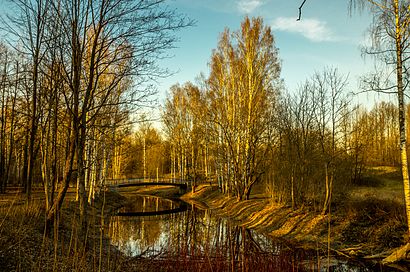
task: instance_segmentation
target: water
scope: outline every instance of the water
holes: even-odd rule
[[[349,262],[332,257],[328,259],[325,252],[318,250],[306,250],[298,248],[283,241],[273,240],[266,236],[235,225],[230,221],[214,216],[210,210],[202,210],[182,202],[176,202],[155,197],[132,196],[133,204],[120,210],[121,216],[115,216],[110,219],[111,243],[128,256],[152,260],[163,271],[303,271],[375,271],[374,267],[370,268],[361,264]]]

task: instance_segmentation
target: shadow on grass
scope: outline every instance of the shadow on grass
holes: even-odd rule
[[[345,219],[348,223],[341,233],[343,242],[350,245],[365,244],[371,245],[372,254],[385,250],[387,248],[394,248],[403,245],[407,228],[406,225],[406,214],[403,206],[392,200],[383,200],[376,198],[369,198],[348,202],[347,203],[344,211],[340,211],[345,215]]]

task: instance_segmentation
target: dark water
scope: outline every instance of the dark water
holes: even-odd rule
[[[134,196],[132,205],[123,208],[119,211],[122,216],[115,216],[111,218],[110,225],[112,244],[116,246],[127,255],[138,258],[147,258],[159,265],[162,271],[390,271],[355,262],[339,259],[318,250],[305,250],[281,241],[271,239],[266,236],[238,226],[227,220],[214,216],[210,210],[202,210],[182,202],[175,202],[154,197],[148,197]],[[160,215],[153,215],[157,211]]]

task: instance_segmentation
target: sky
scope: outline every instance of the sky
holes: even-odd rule
[[[263,18],[264,24],[271,27],[282,64],[281,76],[288,91],[293,91],[316,72],[321,72],[327,67],[337,68],[344,75],[349,76],[349,91],[356,92],[360,89],[358,84],[360,76],[371,70],[372,62],[362,57],[361,48],[368,40],[367,30],[372,20],[369,14],[356,12],[349,13],[348,0],[307,0],[304,6],[301,21],[296,21],[298,14],[298,8],[303,0],[169,0],[168,5],[196,21],[196,25],[182,30],[175,34],[181,39],[176,44],[176,48],[168,52],[172,57],[161,62],[163,66],[175,72],[172,76],[159,80],[159,102],[163,104],[170,87],[177,83],[183,84],[188,81],[195,82],[195,79],[201,72],[208,76],[209,70],[208,64],[213,50],[217,45],[220,33],[227,27],[233,31],[238,30],[245,16],[254,17],[259,16]],[[358,103],[368,103],[369,96],[356,96]]]

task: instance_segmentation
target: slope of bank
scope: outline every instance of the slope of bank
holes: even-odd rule
[[[60,223],[54,227],[49,237],[44,235],[45,207],[44,195],[42,191],[35,191],[30,205],[26,205],[26,196],[18,192],[9,192],[5,194],[0,194],[0,249],[0,271],[91,271],[148,271],[149,263],[140,260],[136,261],[126,256],[110,244],[110,240],[106,237],[106,232],[110,230],[109,219],[106,215],[110,215],[129,200],[115,192],[108,191],[99,195],[88,208],[87,212],[89,225],[85,234],[80,234],[80,227],[77,221],[78,217],[78,204],[75,200],[75,192],[71,187],[62,206],[60,215],[55,219]]]
[[[326,220],[326,216],[319,215],[301,210],[293,210],[288,207],[274,203],[266,198],[255,198],[244,201],[238,201],[233,197],[228,197],[221,194],[216,188],[208,186],[202,186],[197,189],[195,193],[189,192],[182,197],[185,201],[199,203],[215,211],[218,215],[229,219],[239,225],[261,232],[266,233],[273,237],[284,238],[289,238],[313,242],[324,242],[319,234],[324,231]]]
[[[240,225],[269,235],[274,238],[284,238],[306,248],[320,249],[326,252],[328,245],[333,253],[349,258],[362,258],[374,261],[380,261],[391,253],[394,249],[404,244],[404,236],[406,229],[402,212],[402,206],[392,200],[382,200],[369,196],[360,200],[351,198],[342,203],[334,203],[335,208],[331,215],[323,215],[302,208],[293,211],[290,207],[275,203],[266,198],[258,197],[239,202],[234,198],[222,195],[215,187],[207,186],[201,186],[193,193],[188,193],[181,197],[186,201],[199,204],[204,207],[208,207],[221,216],[229,219]]]

